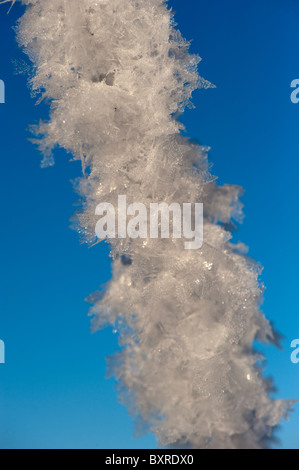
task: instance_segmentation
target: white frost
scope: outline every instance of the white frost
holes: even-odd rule
[[[75,159],[82,161],[83,175],[77,186],[83,200],[78,226],[86,243],[94,244],[95,208],[100,202],[110,202],[116,207],[118,195],[126,195],[128,202],[141,202],[148,206],[153,202],[203,202],[205,211],[203,248],[192,251],[184,250],[181,239],[111,240],[111,250],[114,262],[113,278],[103,293],[92,296],[92,314],[95,329],[111,324],[118,331],[122,350],[110,359],[110,371],[118,380],[120,397],[135,417],[156,435],[161,446],[200,448],[264,448],[274,429],[292,403],[269,398],[269,385],[262,375],[252,345],[255,338],[266,342],[275,340],[271,327],[260,311],[261,287],[258,280],[260,268],[244,255],[244,247],[230,244],[231,217],[240,220],[242,209],[238,199],[242,188],[228,185],[220,187],[209,173],[206,150],[182,137],[177,116],[190,102],[192,90],[212,86],[197,75],[198,57],[189,54],[188,45],[175,27],[172,14],[162,0],[24,0],[27,7],[18,27],[18,40],[34,64],[34,74],[30,81],[33,91],[51,102],[50,120],[41,124],[36,132],[42,136],[40,147],[44,154],[43,165],[52,164],[52,149],[57,145],[69,151]]]

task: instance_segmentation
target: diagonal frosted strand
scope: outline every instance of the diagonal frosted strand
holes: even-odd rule
[[[176,28],[172,13],[163,0],[26,0],[27,9],[18,26],[18,41],[32,62],[34,70],[30,83],[32,92],[50,103],[50,118],[35,129],[38,144],[44,156],[42,165],[54,164],[52,150],[58,145],[82,163],[82,176],[75,185],[83,200],[75,224],[83,241],[91,245],[97,242],[95,234],[95,207],[101,202],[108,202],[117,207],[118,195],[126,195],[128,203],[137,201],[148,205],[156,201],[204,204],[204,244],[199,250],[184,250],[182,239],[114,239],[110,241],[114,276],[103,291],[90,296],[92,322],[95,329],[111,325],[118,331],[121,350],[109,359],[109,370],[118,380],[120,400],[128,405],[131,415],[156,435],[160,446],[200,448],[262,448],[267,446],[275,427],[287,413],[292,403],[271,398],[269,385],[257,365],[258,358],[252,347],[253,341],[275,342],[270,324],[260,310],[262,287],[259,281],[260,267],[246,256],[246,247],[230,243],[233,224],[242,221],[241,188],[233,185],[218,186],[209,171],[207,148],[196,145],[183,137],[178,116],[191,102],[192,90],[214,86],[197,74],[200,58],[189,53],[189,45]]]

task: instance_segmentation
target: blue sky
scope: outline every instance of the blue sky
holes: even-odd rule
[[[71,180],[80,174],[80,164],[68,162],[69,157],[62,150],[56,151],[56,166],[46,169],[39,168],[41,158],[36,149],[28,140],[30,125],[47,116],[46,105],[36,106],[26,85],[26,76],[14,73],[25,58],[16,45],[12,28],[23,9],[16,4],[10,14],[6,16],[7,6],[0,6],[1,63],[0,78],[6,83],[6,104],[0,104],[1,142],[1,215],[2,223],[0,253],[0,337],[6,344],[6,364],[0,366],[0,447],[5,448],[155,448],[155,438],[149,435],[133,439],[134,428],[125,408],[117,402],[113,379],[106,379],[105,357],[114,352],[118,338],[108,329],[91,335],[89,330],[88,305],[84,299],[110,278],[110,266],[107,245],[101,244],[94,250],[80,244],[77,234],[69,228],[77,197],[72,190]],[[290,102],[290,82],[299,76],[299,2],[295,0],[253,0],[246,2],[224,0],[171,0],[180,29],[187,39],[193,39],[191,50],[203,58],[200,68],[201,75],[215,84],[218,88],[194,93],[195,110],[188,110],[183,118],[190,137],[211,148],[212,171],[220,184],[231,183],[243,186],[246,192],[243,198],[245,219],[235,237],[250,246],[250,255],[264,266],[262,279],[266,286],[263,311],[283,335],[283,351],[271,347],[261,348],[267,355],[266,375],[275,377],[278,398],[299,398],[299,366],[290,362],[290,342],[299,336],[298,303],[298,273],[299,259],[298,236],[299,105]],[[284,423],[279,432],[280,446],[287,448],[299,448],[299,408],[298,404],[290,421]]]

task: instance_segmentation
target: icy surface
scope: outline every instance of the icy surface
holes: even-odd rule
[[[274,430],[292,403],[269,398],[270,386],[262,376],[252,344],[255,338],[265,342],[275,342],[274,334],[259,307],[262,291],[259,281],[260,268],[244,254],[244,247],[230,244],[232,219],[241,221],[242,209],[239,199],[241,188],[229,185],[219,187],[208,171],[207,149],[191,143],[180,135],[180,125],[175,116],[189,105],[193,89],[212,86],[197,75],[199,57],[188,54],[188,45],[176,28],[171,11],[162,0],[26,0],[27,9],[18,26],[18,40],[33,63],[34,74],[30,82],[33,91],[51,104],[50,121],[41,123],[36,132],[41,138],[39,144],[44,156],[43,165],[53,165],[52,151],[55,146],[63,147],[82,163],[83,175],[77,185],[83,201],[78,226],[83,239],[90,244],[95,243],[95,206],[101,202],[109,202],[117,206],[117,196],[126,194],[128,202],[204,202],[204,245],[200,250],[185,251],[181,239],[112,239],[113,278],[104,291],[91,296],[94,329],[110,325],[118,332],[122,350],[109,359],[110,372],[118,379],[120,397],[141,427],[146,426],[156,435],[160,446],[200,448],[261,448],[266,446]]]

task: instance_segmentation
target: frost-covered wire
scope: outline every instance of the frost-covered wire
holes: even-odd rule
[[[204,203],[204,243],[200,250],[184,250],[181,239],[110,239],[113,262],[113,277],[104,290],[91,296],[94,329],[110,325],[118,330],[121,348],[109,361],[110,372],[118,379],[120,397],[135,418],[155,434],[160,446],[200,448],[261,448],[266,446],[276,426],[292,404],[269,397],[270,387],[257,364],[259,359],[253,349],[253,341],[274,342],[275,338],[270,325],[260,310],[262,288],[259,281],[260,267],[246,256],[242,245],[231,244],[232,219],[241,221],[242,209],[239,199],[241,188],[232,185],[218,186],[209,172],[206,148],[193,144],[181,134],[182,127],[177,117],[190,102],[193,89],[212,86],[196,72],[200,58],[189,54],[189,45],[176,28],[172,13],[163,0],[26,0],[27,9],[18,26],[18,41],[33,63],[34,73],[30,81],[32,90],[50,103],[50,119],[35,130],[42,138],[38,143],[44,155],[43,165],[53,165],[53,149],[58,145],[71,153],[74,159],[81,160],[83,173],[76,187],[82,197],[82,210],[78,215],[78,228],[84,240],[91,245],[97,242],[94,229],[96,222],[95,207],[101,202],[108,202],[117,207],[118,195],[126,195],[128,203],[137,201],[148,205],[153,202]]]

